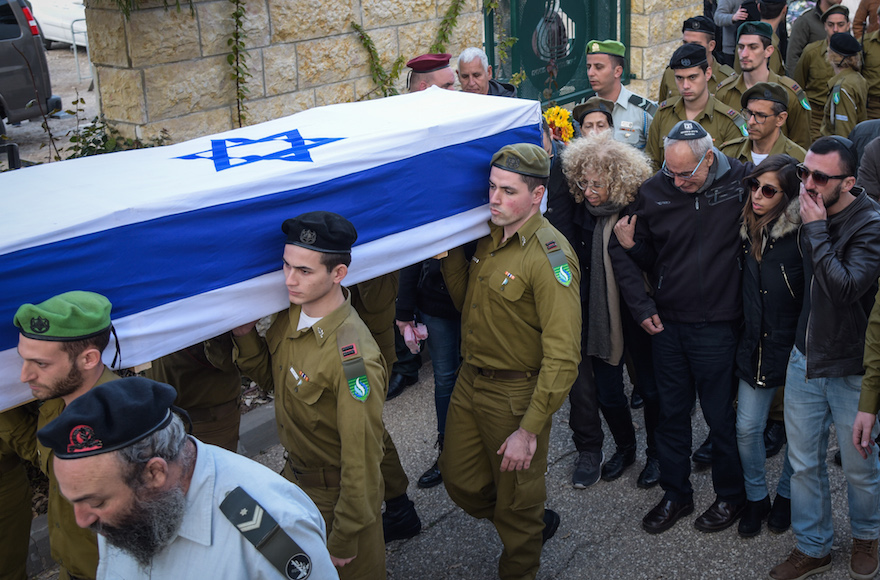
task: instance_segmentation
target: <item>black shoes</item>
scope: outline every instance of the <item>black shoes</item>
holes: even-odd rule
[[[545,508],[545,511],[543,519],[544,523],[544,528],[542,531],[542,545],[544,544],[554,536],[560,524],[560,516],[555,511]]]
[[[392,373],[389,383],[388,391],[386,397],[386,401],[393,399],[400,395],[405,389],[407,387],[417,383],[418,377],[407,376],[396,373]]]
[[[431,467],[422,474],[417,483],[417,487],[425,489],[434,487],[442,483],[442,475],[438,465],[438,461],[435,461]],[[444,440],[443,434],[438,434],[437,442],[435,446],[442,452],[443,448]]]
[[[671,528],[679,519],[692,513],[694,508],[692,501],[682,503],[664,499],[656,506],[642,519],[642,528],[649,533],[661,533]]]
[[[385,543],[397,540],[413,538],[421,531],[421,522],[412,502],[405,493],[400,496],[386,501],[386,509],[382,515]]]
[[[575,462],[575,467],[572,478],[573,487],[580,489],[584,489],[596,483],[600,478],[604,456],[602,451],[596,452],[580,451]]]
[[[645,466],[637,479],[637,487],[644,489],[648,489],[657,485],[660,479],[660,471],[659,460],[649,456],[647,458]]]
[[[635,390],[633,390],[630,401],[630,405],[631,409],[639,409],[643,407],[645,403],[643,399],[639,393]]]
[[[748,501],[740,519],[738,526],[738,532],[741,537],[752,537],[759,534],[762,526],[763,520],[767,517],[771,510],[771,502],[769,496],[759,501]]]
[[[786,435],[784,423],[779,421],[769,420],[768,421],[763,435],[767,458],[772,457],[778,453],[786,442]]]
[[[692,459],[694,463],[702,465],[711,465],[712,459],[712,445],[709,437],[703,442],[703,443],[692,455]]]
[[[605,464],[601,467],[601,478],[606,481],[612,481],[617,479],[623,474],[625,470],[635,462],[636,456],[636,449],[634,445],[626,448],[619,448]]]
[[[704,513],[695,520],[694,525],[698,530],[709,533],[723,530],[731,526],[742,514],[746,506],[746,502],[734,503],[716,499],[716,500]]]
[[[786,498],[777,494],[767,519],[767,526],[770,531],[774,533],[781,534],[788,530],[791,524],[791,502],[790,498]]]

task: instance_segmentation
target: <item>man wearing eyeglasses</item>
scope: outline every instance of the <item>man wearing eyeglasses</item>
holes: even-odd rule
[[[711,74],[706,49],[699,44],[686,44],[681,46],[674,52],[670,62],[681,97],[674,98],[661,104],[649,129],[645,151],[652,160],[655,169],[659,169],[664,160],[664,138],[679,121],[690,120],[699,125],[712,136],[713,143],[721,144],[737,137],[747,135],[746,123],[739,113],[717,100],[709,93],[708,84]]]
[[[825,464],[830,425],[833,421],[838,435],[844,473],[847,479],[852,548],[849,569],[851,578],[873,578],[878,571],[878,542],[880,523],[877,498],[880,493],[880,464],[867,443],[878,435],[876,415],[856,412],[877,410],[860,400],[866,331],[880,273],[880,206],[855,185],[856,158],[852,143],[842,137],[822,137],[812,145],[798,171],[802,222],[801,241],[807,292],[798,322],[796,336],[787,369],[784,405],[789,457],[793,470],[791,481],[791,525],[797,544],[787,559],[770,571],[770,578],[781,580],[800,578],[830,569],[834,534],[828,476]],[[858,435],[858,447],[849,444],[850,434]]]
[[[743,477],[735,438],[734,393],[734,360],[738,326],[742,314],[739,224],[741,209],[747,194],[742,180],[755,166],[728,158],[712,145],[712,137],[695,121],[680,121],[665,138],[666,160],[662,169],[641,186],[632,217],[623,217],[614,227],[616,238],[608,244],[621,293],[636,320],[651,335],[661,418],[655,434],[664,498],[642,519],[642,526],[648,533],[661,533],[694,510],[693,490],[689,480],[692,438],[690,414],[697,394],[710,431],[712,471],[716,500],[693,524],[704,533],[724,530],[738,519],[746,503]],[[653,296],[646,294],[642,277],[629,275],[625,260],[633,259],[652,278]]]
[[[720,149],[726,155],[744,162],[751,162],[758,165],[771,154],[786,154],[800,161],[804,160],[806,151],[783,134],[781,129],[788,119],[789,94],[786,88],[776,83],[757,83],[745,92],[740,99],[741,114],[747,120],[749,136],[736,139],[723,144]]]
[[[804,149],[811,145],[809,102],[805,93],[794,80],[771,71],[768,67],[769,57],[776,51],[771,42],[773,28],[765,22],[746,22],[739,26],[736,48],[743,73],[728,78],[718,84],[715,98],[733,108],[740,108],[742,97],[747,90],[759,83],[773,83],[784,86],[788,94],[786,101],[786,118],[781,126],[781,132]]]

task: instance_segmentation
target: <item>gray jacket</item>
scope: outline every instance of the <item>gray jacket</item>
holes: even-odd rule
[[[821,13],[818,8],[818,6],[814,6],[797,18],[793,24],[788,42],[786,65],[786,76],[793,77],[797,63],[805,47],[811,43],[826,38],[826,33],[824,27],[820,19]]]
[[[719,0],[714,16],[714,21],[716,26],[723,27],[723,41],[722,52],[726,54],[733,54],[736,41],[736,32],[740,23],[733,23],[733,17],[739,9],[743,0]]]

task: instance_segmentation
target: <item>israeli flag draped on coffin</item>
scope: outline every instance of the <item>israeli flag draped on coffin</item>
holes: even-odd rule
[[[433,89],[422,92],[357,103],[324,106],[265,123],[165,147],[124,152],[44,165],[0,174],[0,296],[0,411],[30,399],[30,389],[19,381],[21,361],[17,353],[18,332],[11,321],[21,303],[37,303],[67,290],[88,290],[106,295],[113,304],[112,319],[119,336],[123,368],[142,364],[289,306],[281,271],[284,236],[280,229],[283,220],[310,210],[334,211],[351,220],[359,232],[347,286],[399,269],[476,238],[488,232],[487,183],[491,155],[507,143],[526,142],[541,144],[540,107],[538,102]],[[115,344],[112,339],[104,363],[110,363]]]

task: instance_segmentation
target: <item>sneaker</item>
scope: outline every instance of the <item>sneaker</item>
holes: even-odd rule
[[[572,479],[573,486],[578,489],[584,489],[594,484],[599,481],[601,474],[601,467],[604,460],[604,452],[595,452],[583,451],[578,454]]]
[[[849,566],[849,576],[855,580],[871,580],[880,570],[880,561],[878,561],[878,539],[869,540],[853,539],[852,550]]]
[[[770,571],[769,576],[772,580],[801,580],[809,576],[829,570],[831,567],[831,555],[830,553],[820,558],[815,558],[808,556],[795,548],[784,562],[776,566]]]

